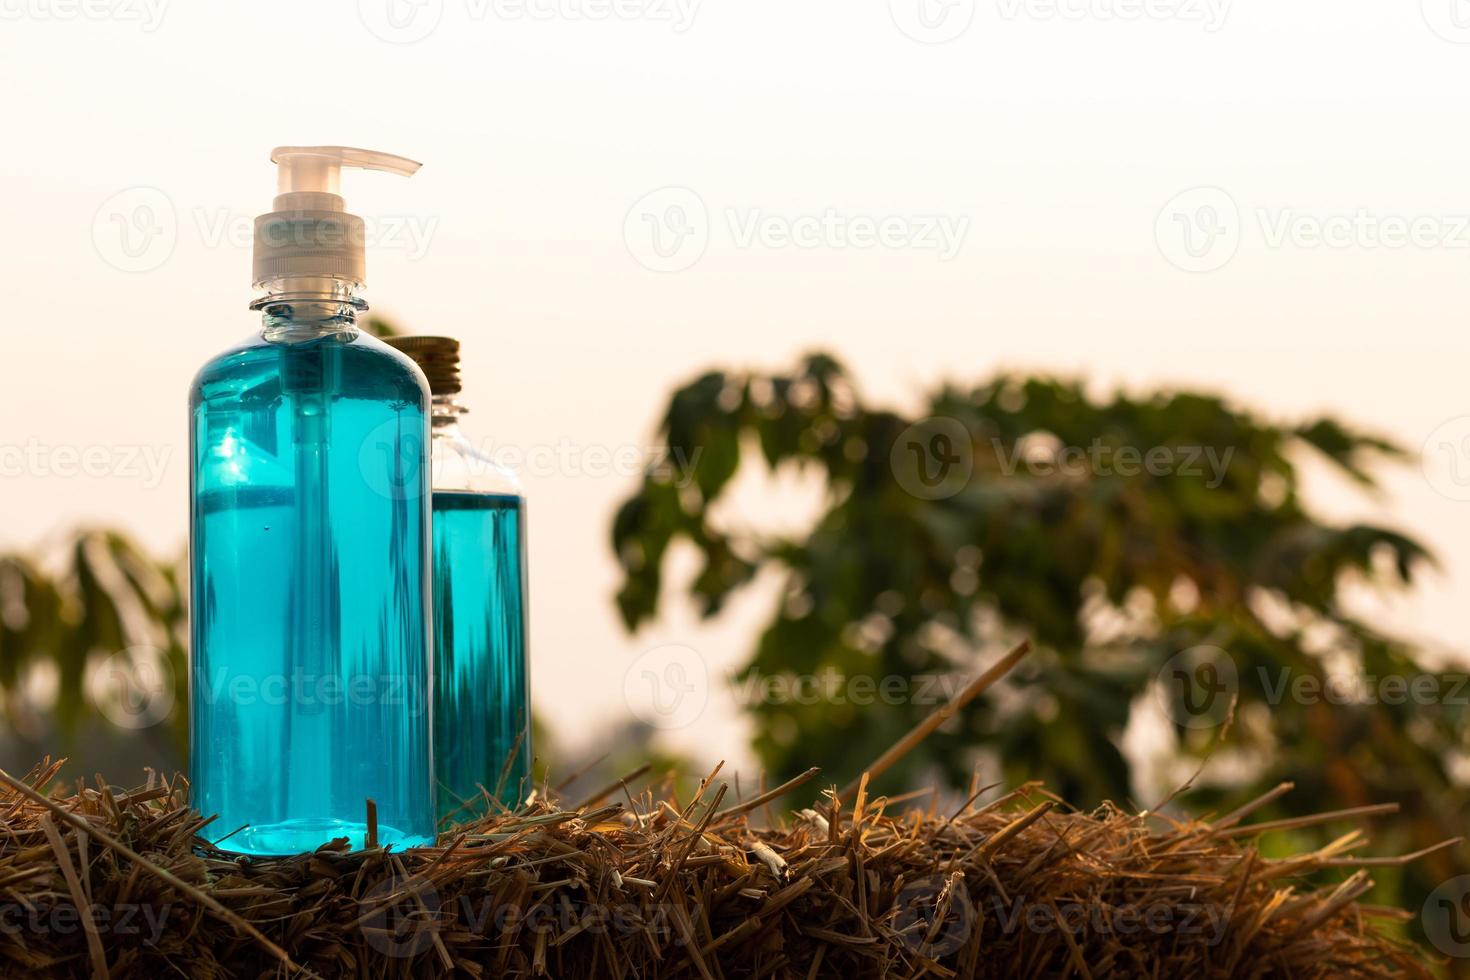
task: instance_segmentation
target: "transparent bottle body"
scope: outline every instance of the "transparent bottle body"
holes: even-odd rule
[[[191,394],[191,769],[196,809],[217,818],[205,834],[224,849],[272,856],[309,851],[342,836],[356,850],[368,842],[367,800],[375,802],[377,843],[401,847],[433,843],[431,624],[427,448],[429,397],[421,373],[405,358],[354,327],[351,306],[326,310],[300,304],[268,311],[262,335],[216,358],[200,371]]]
[[[515,475],[478,450],[458,427],[458,408],[443,398],[436,398],[432,444],[435,667],[435,756],[440,822],[463,822],[487,811],[491,799],[509,807],[529,794],[532,757],[527,634],[526,515],[525,496]]]

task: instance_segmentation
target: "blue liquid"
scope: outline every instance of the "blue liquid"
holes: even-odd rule
[[[524,501],[516,495],[436,491],[433,496],[433,544],[436,666],[435,745],[440,816],[461,823],[487,810],[482,788],[503,801],[519,801],[529,790],[530,736],[525,618],[526,610]]]
[[[368,798],[376,802],[378,843],[403,847],[434,842],[430,702],[430,641],[426,442],[428,398],[421,380],[405,359],[374,339],[351,331],[293,344],[254,340],[202,368],[192,391],[192,576],[191,763],[195,808],[217,818],[205,834],[229,850],[258,855],[298,854],[344,836],[355,850],[366,845]]]

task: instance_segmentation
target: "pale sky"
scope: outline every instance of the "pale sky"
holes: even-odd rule
[[[1430,467],[1389,472],[1383,500],[1362,502],[1328,482],[1319,497],[1332,515],[1388,520],[1434,543],[1446,571],[1382,610],[1388,625],[1454,649],[1470,572],[1470,508],[1452,463],[1470,472],[1468,355],[1470,351],[1470,128],[1470,5],[1461,0],[1234,2],[1223,0],[463,0],[207,3],[154,0],[0,0],[0,277],[8,297],[0,380],[0,459],[40,456],[0,475],[0,547],[27,547],[80,521],[121,525],[158,550],[183,548],[187,520],[186,393],[196,367],[252,330],[248,222],[274,194],[272,145],[338,143],[391,151],[425,162],[417,177],[346,176],[348,209],[380,222],[368,255],[371,304],[413,330],[462,336],[473,435],[540,454],[529,475],[534,669],[537,707],[571,745],[628,716],[623,677],[638,653],[672,642],[694,647],[717,674],[741,660],[770,593],[747,596],[713,627],[676,605],[657,627],[628,639],[615,621],[609,519],[637,479],[585,472],[620,447],[647,446],[670,387],[712,364],[782,368],[807,349],[828,348],[847,360],[867,396],[910,410],[937,379],[976,380],[1004,367],[1084,374],[1103,383],[1205,386],[1283,421],[1325,411],[1437,454]],[[717,688],[708,711],[670,736],[674,744],[744,760],[729,698]],[[809,508],[799,489],[782,490],[774,519],[798,526]],[[740,511],[759,515],[760,478],[747,473]],[[71,447],[107,472],[74,475]]]

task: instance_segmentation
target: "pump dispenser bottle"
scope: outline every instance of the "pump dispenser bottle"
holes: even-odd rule
[[[263,293],[250,307],[264,318],[260,332],[202,367],[191,390],[191,766],[195,809],[216,818],[205,833],[223,849],[254,855],[293,855],[345,837],[350,847],[430,845],[434,838],[431,696],[430,512],[428,450],[430,395],[423,375],[409,359],[359,329],[365,273],[363,219],[346,212],[339,181],[344,167],[412,175],[420,165],[400,157],[343,147],[283,147],[272,152],[280,178],[273,211],[256,219],[253,285]]]
[[[492,800],[511,807],[530,792],[531,758],[527,606],[525,497],[518,476],[478,448],[461,430],[459,342],[449,337],[407,336],[386,341],[418,362],[427,376],[433,396],[432,455],[435,658],[435,756],[440,822],[465,822],[488,811]]]

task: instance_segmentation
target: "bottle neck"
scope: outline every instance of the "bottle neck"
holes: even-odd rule
[[[260,284],[265,293],[249,307],[262,312],[264,339],[274,342],[297,342],[338,334],[350,334],[358,331],[357,316],[368,309],[367,302],[356,294],[360,287],[356,282],[329,277],[292,276],[268,281]]]
[[[460,420],[469,411],[457,399],[457,395],[437,394],[431,398],[431,412],[432,428],[435,434],[457,434]]]

